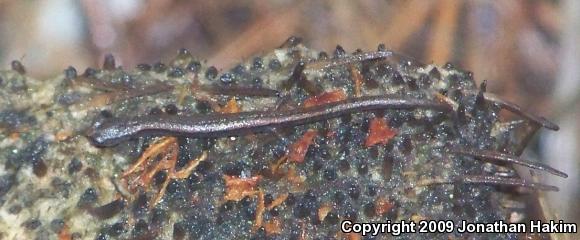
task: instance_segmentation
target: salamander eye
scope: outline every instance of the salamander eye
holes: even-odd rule
[[[92,128],[97,128],[102,125],[103,122],[107,121],[107,119],[110,119],[114,117],[114,115],[108,110],[101,110],[97,116],[96,115],[95,120],[92,126]]]
[[[108,110],[103,110],[98,114],[100,114],[99,116],[106,119],[114,117],[113,116],[113,114]]]
[[[91,127],[86,131],[85,135],[86,135],[88,140],[90,141],[93,146],[102,146],[103,144],[98,130],[97,130],[99,127],[101,123],[99,122],[95,122],[92,127]]]
[[[101,126],[105,120],[104,118],[100,117],[101,118],[96,118],[96,119],[89,130],[89,131],[92,130],[94,131],[95,130]]]

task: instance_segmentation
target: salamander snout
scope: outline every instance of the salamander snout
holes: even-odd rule
[[[91,127],[87,129],[85,135],[95,147],[111,147],[116,145],[123,141],[127,136],[126,132],[121,125],[114,123],[114,121],[105,120],[103,121],[96,121]]]

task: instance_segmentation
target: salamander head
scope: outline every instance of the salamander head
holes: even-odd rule
[[[87,130],[86,135],[93,145],[97,147],[111,147],[117,145],[122,142],[126,140],[134,133],[134,129],[129,126],[131,122],[124,121],[120,119],[108,119],[101,121],[97,121]]]

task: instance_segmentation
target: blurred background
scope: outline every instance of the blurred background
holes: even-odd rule
[[[81,72],[84,68],[100,66],[104,55],[111,52],[122,66],[130,68],[141,62],[150,63],[170,60],[180,48],[187,48],[195,56],[224,71],[237,63],[277,47],[291,35],[301,36],[308,47],[331,52],[338,43],[348,51],[357,49],[374,50],[379,43],[385,43],[388,48],[413,57],[427,63],[444,64],[448,62],[473,72],[477,81],[488,80],[488,91],[494,92],[532,112],[545,116],[559,124],[562,129],[556,133],[541,129],[524,154],[528,158],[545,162],[568,173],[571,177],[562,179],[546,176],[543,181],[561,187],[558,193],[542,194],[545,209],[555,218],[578,222],[580,218],[580,103],[580,1],[564,0],[457,1],[453,0],[427,1],[418,0],[404,1],[345,0],[303,1],[275,0],[271,1],[243,0],[205,1],[84,0],[6,1],[0,0],[0,69],[9,69],[11,60],[21,60],[31,76],[41,79],[55,76],[71,64]]]

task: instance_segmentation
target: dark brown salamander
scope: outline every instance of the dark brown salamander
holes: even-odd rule
[[[199,115],[179,115],[145,116],[133,118],[113,118],[100,122],[95,123],[88,131],[88,137],[95,146],[104,147],[113,146],[129,139],[145,135],[178,135],[196,138],[203,137],[217,137],[232,136],[250,132],[254,132],[271,127],[294,126],[337,117],[355,112],[368,111],[380,109],[407,109],[422,108],[438,110],[448,112],[452,111],[452,107],[446,104],[428,100],[406,98],[390,95],[368,96],[350,99],[308,108],[290,110],[245,112],[230,114],[219,113]]]

